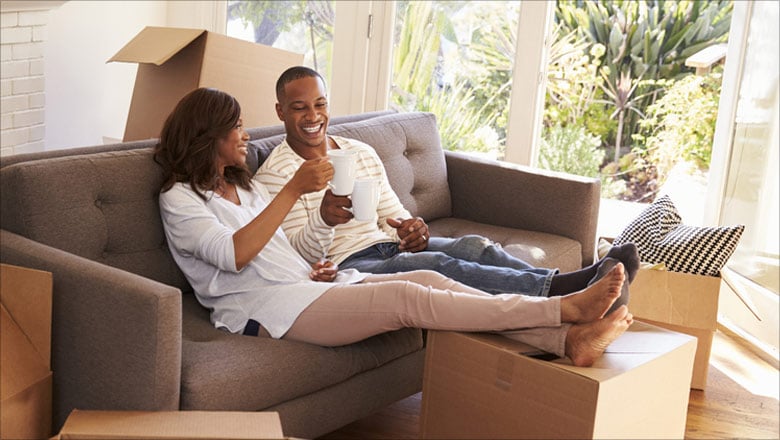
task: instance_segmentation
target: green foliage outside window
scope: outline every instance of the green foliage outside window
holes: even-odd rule
[[[600,138],[588,133],[585,128],[571,125],[567,126],[556,125],[546,130],[539,153],[539,167],[547,169],[561,171],[582,176],[598,177],[605,154],[604,150],[600,148],[601,142]]]
[[[561,29],[564,33],[575,31],[592,43],[603,45],[607,52],[600,59],[601,63],[599,73],[604,79],[601,87],[606,97],[602,104],[612,107],[612,117],[618,121],[617,131],[613,139],[605,139],[606,144],[614,149],[616,162],[622,153],[631,149],[631,139],[644,115],[644,110],[663,94],[663,90],[657,87],[657,81],[663,79],[675,79],[690,73],[683,65],[686,58],[707,47],[727,40],[733,4],[731,0],[686,0],[672,1],[650,0],[558,0],[555,20],[563,25]]]
[[[727,41],[733,0],[557,0],[555,38],[549,53],[546,101],[540,166],[592,176],[599,160],[603,196],[652,202],[653,193],[664,179],[670,165],[680,160],[695,162],[702,170],[708,168],[719,92],[717,76],[700,79],[684,66],[685,58],[713,44]],[[484,153],[499,159],[503,158],[520,2],[398,1],[390,107],[405,111],[418,110],[436,113],[444,148]],[[253,24],[257,42],[271,44],[290,27],[306,27],[307,52],[313,56],[313,66],[329,75],[330,67],[317,67],[322,54],[330,51],[335,19],[330,1],[230,1],[229,15]]]
[[[483,153],[494,158],[503,158],[515,41],[518,13],[507,13],[507,7],[517,12],[518,3],[493,2],[430,1],[399,1],[397,4],[393,80],[391,99],[393,108],[405,111],[418,110],[436,113],[444,148],[449,149]]]
[[[708,170],[711,158],[715,124],[717,116],[722,72],[722,67],[706,75],[689,75],[679,80],[672,80],[664,95],[647,109],[647,118],[640,122],[641,132],[634,136],[641,148],[636,148],[639,167],[652,167],[656,169],[658,186],[664,183],[672,167],[681,160],[687,162],[702,171]]]
[[[332,1],[282,0],[264,0],[236,1],[229,1],[227,12],[229,19],[240,19],[243,24],[252,28],[255,42],[304,54],[304,64],[316,70],[326,78],[330,78],[331,70],[330,62],[335,21],[335,13]],[[298,35],[306,35],[300,39]]]

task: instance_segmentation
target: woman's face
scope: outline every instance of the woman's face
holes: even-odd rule
[[[249,136],[243,128],[242,121],[240,118],[238,124],[229,133],[226,137],[219,141],[218,154],[218,163],[220,170],[227,166],[242,166],[245,164],[247,155],[247,143]]]

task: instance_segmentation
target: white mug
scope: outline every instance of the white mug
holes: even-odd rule
[[[357,151],[349,151],[338,149],[340,150],[331,150],[327,153],[334,169],[334,175],[329,185],[334,195],[341,196],[345,196],[351,194],[353,190],[353,186],[355,178],[355,174]]]
[[[352,202],[352,213],[356,221],[371,221],[377,218],[377,207],[379,199],[379,195],[380,189],[379,180],[375,179],[358,179],[354,181],[354,187],[351,198]]]

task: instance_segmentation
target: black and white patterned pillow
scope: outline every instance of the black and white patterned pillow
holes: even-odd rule
[[[668,195],[656,200],[625,228],[613,241],[613,246],[629,242],[635,243],[639,251],[641,261],[651,263],[664,263],[669,270],[673,271],[704,275],[717,276],[722,268],[734,252],[744,230],[744,225],[738,225],[719,227],[700,227],[684,225],[679,213]]]

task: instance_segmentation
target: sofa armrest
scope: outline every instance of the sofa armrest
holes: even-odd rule
[[[568,237],[581,243],[583,267],[594,262],[600,195],[600,180],[531,168],[503,162],[483,159],[461,153],[446,151],[445,156],[454,217],[494,225],[548,233]]]
[[[182,299],[179,289],[44,245],[3,229],[0,233],[0,255],[3,263],[53,272],[52,351],[52,366],[54,382],[53,401],[53,428],[56,433],[72,409],[135,410],[175,410],[179,408],[182,344]]]

